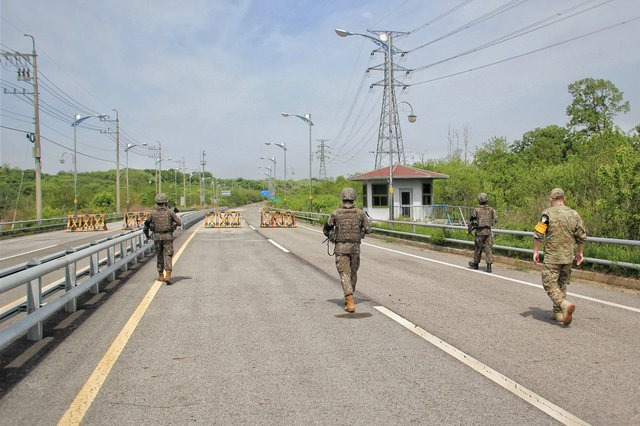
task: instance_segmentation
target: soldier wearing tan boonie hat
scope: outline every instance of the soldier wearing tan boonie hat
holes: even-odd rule
[[[542,276],[543,287],[553,302],[553,318],[567,326],[571,323],[575,305],[566,300],[566,287],[570,282],[571,268],[574,261],[579,266],[584,260],[583,252],[587,237],[583,222],[579,214],[574,210],[564,205],[565,198],[564,191],[560,188],[554,188],[550,194],[549,201],[552,206],[543,211],[540,220],[534,229],[534,249],[533,260],[537,265],[540,261],[539,248],[544,240],[544,258]],[[574,247],[577,243],[577,252],[574,257]]]

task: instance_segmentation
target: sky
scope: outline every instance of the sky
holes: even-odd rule
[[[0,3],[1,51],[31,53],[33,35],[38,57],[43,172],[73,171],[74,115],[108,114],[111,121],[118,115],[121,132],[120,165],[126,167],[125,147],[130,144],[128,167],[154,169],[157,152],[148,148],[162,145],[163,169],[185,165],[187,170],[200,170],[201,151],[205,151],[206,170],[221,178],[259,179],[273,165],[279,179],[284,175],[284,151],[273,144],[285,143],[288,178],[300,179],[309,177],[309,125],[295,116],[285,118],[279,113],[311,114],[312,177],[319,177],[318,147],[322,139],[327,146],[326,171],[328,177],[344,176],[374,169],[383,87],[369,86],[384,79],[384,72],[369,69],[385,62],[372,40],[359,35],[337,37],[335,28],[376,37],[370,30],[409,32],[393,38],[393,46],[408,54],[393,56],[398,66],[419,71],[395,74],[396,80],[408,88],[396,91],[407,162],[448,156],[450,136],[457,134],[461,151],[466,128],[469,155],[493,137],[505,137],[510,143],[534,128],[567,124],[566,107],[572,102],[566,86],[577,80],[588,77],[611,80],[630,102],[631,110],[614,121],[625,132],[640,123],[640,86],[637,79],[640,57],[640,6],[638,0],[372,0],[257,0],[123,0],[101,1],[59,0],[4,0]],[[32,145],[24,133],[34,131],[32,96],[4,92],[32,90],[31,84],[17,80],[16,66],[1,59],[0,128],[0,164],[33,169]],[[115,123],[91,117],[76,128],[78,172],[116,168]],[[501,43],[462,55],[487,43],[547,25]],[[414,124],[405,119],[411,108],[418,118]]]

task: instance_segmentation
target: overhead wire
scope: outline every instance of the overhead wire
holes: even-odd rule
[[[516,55],[496,61],[480,66],[434,78],[418,82],[411,83],[411,86],[432,82],[479,70],[513,60],[568,43],[606,31],[616,27],[630,23],[640,19],[640,15],[639,16],[623,21],[574,37],[539,48],[535,49]]]
[[[573,11],[587,4],[592,3],[597,0],[588,0],[579,4],[548,16],[531,24],[520,28],[508,34],[502,36],[460,53],[441,60],[436,61],[429,64],[408,70],[408,74],[424,70],[432,67],[485,49],[528,34],[558,23],[572,18],[614,1],[615,0],[606,0],[590,7],[567,16],[563,16],[565,13]],[[562,17],[551,22],[549,21],[562,15]]]
[[[421,30],[434,23],[441,19],[442,19],[452,14],[459,9],[472,2],[474,0],[465,0],[460,3],[452,8],[430,20],[424,24],[408,32],[404,35],[409,35]]]
[[[509,0],[509,1],[477,18],[474,19],[428,42],[408,50],[404,53],[409,53],[431,45],[467,29],[471,28],[479,24],[502,14],[514,8],[519,6],[528,1],[529,0]]]

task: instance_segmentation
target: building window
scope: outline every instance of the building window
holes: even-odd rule
[[[431,205],[432,203],[432,187],[431,183],[423,183],[422,188],[422,204],[425,205]]]
[[[362,194],[364,195],[362,197],[363,201],[363,208],[367,208],[368,207],[367,198],[367,183],[363,184]]]
[[[388,186],[385,184],[372,184],[372,201],[373,207],[377,207],[388,206]]]

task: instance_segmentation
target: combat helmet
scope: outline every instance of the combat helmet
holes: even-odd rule
[[[477,199],[478,197],[478,202],[481,204],[487,204],[488,200],[488,195],[485,193],[479,193]]]
[[[350,187],[346,187],[341,191],[340,195],[340,199],[343,201],[353,201],[356,199],[357,195],[355,189],[354,189]]]
[[[167,204],[168,202],[168,197],[167,195],[163,193],[160,193],[156,195],[155,200],[156,204]]]

